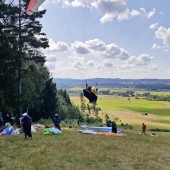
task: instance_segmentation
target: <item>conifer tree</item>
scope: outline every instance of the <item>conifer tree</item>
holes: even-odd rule
[[[85,102],[84,97],[82,91],[80,94],[80,100],[81,104],[80,108],[83,113],[84,113],[87,108]]]
[[[44,33],[41,32],[42,26],[39,21],[40,17],[41,19],[45,13],[45,10],[35,13],[29,17],[26,13],[26,8],[28,4],[29,0],[19,0],[15,1],[11,0],[0,0],[0,36],[1,40],[0,47],[0,56],[2,60],[0,62],[0,76],[2,82],[2,86],[1,88],[5,97],[5,103],[11,105],[10,107],[14,108],[16,113],[20,115],[23,109],[22,107],[27,105],[28,110],[28,98],[32,99],[35,93],[36,94],[35,101],[37,98],[42,102],[42,93],[44,89],[46,80],[49,78],[48,74],[48,70],[44,66],[45,61],[45,57],[42,53],[40,49],[48,47],[48,41]],[[30,79],[30,84],[34,85],[34,90],[30,91],[29,98],[28,95],[28,80],[31,74],[34,75],[35,71],[31,70],[32,66],[39,70],[39,76],[37,77],[44,81],[40,81],[34,78]],[[45,70],[45,76],[40,73],[40,70]],[[10,94],[14,95],[13,96],[13,100],[10,99]]]
[[[42,116],[43,118],[47,118],[51,117],[52,118],[56,112],[57,102],[56,89],[56,85],[57,84],[53,83],[53,79],[51,77],[46,83],[44,94],[44,101],[42,107]]]
[[[72,104],[69,96],[66,89],[63,91],[63,96],[67,104],[71,106]]]

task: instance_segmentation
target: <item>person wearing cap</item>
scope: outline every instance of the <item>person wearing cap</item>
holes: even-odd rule
[[[59,128],[57,129],[61,130],[60,123],[60,119],[58,115],[59,114],[55,114],[53,122],[54,122],[54,123],[55,128]]]
[[[22,114],[23,118],[21,120],[21,125],[22,123],[23,130],[25,134],[25,138],[26,140],[28,136],[29,137],[32,139],[31,127],[32,119],[27,113]]]

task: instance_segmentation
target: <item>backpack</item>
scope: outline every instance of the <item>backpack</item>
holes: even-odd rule
[[[23,125],[30,124],[32,121],[31,117],[27,116],[24,116],[21,121]]]

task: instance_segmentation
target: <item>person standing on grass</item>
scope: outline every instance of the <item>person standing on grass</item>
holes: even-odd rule
[[[53,122],[54,122],[55,129],[56,128],[58,129],[61,130],[60,123],[60,119],[58,115],[59,114],[55,114]]]
[[[146,133],[146,126],[143,122],[142,125],[142,130],[141,134],[145,135]]]
[[[25,114],[24,112],[23,117],[21,120],[21,124],[23,128],[23,130],[25,134],[25,138],[26,140],[28,136],[29,137],[32,139],[31,127],[32,119],[26,112]]]
[[[106,126],[108,127],[112,127],[112,122],[109,120],[106,121]]]
[[[115,122],[113,122],[115,121],[111,122],[112,132],[113,133],[117,133],[117,126]]]

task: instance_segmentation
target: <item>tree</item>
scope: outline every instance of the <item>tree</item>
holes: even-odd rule
[[[68,105],[72,106],[72,104],[69,96],[66,89],[63,91],[63,96],[65,100]]]
[[[57,93],[56,85],[57,84],[53,83],[53,79],[51,77],[46,83],[44,94],[44,101],[42,107],[42,116],[43,118],[47,118],[51,117],[52,118],[56,112],[57,104],[57,98],[56,94],[57,96],[56,91]]]
[[[14,3],[17,1],[10,0],[6,1],[0,1],[0,35],[4,42],[2,47],[0,43],[0,48],[3,47],[2,53],[3,62],[0,63],[2,67],[1,71],[3,76],[2,81],[4,80],[3,84],[9,89],[7,90],[3,88],[4,96],[9,96],[5,99],[5,102],[10,104],[15,110],[16,114],[19,116],[22,112],[22,107],[27,105],[28,109],[28,100],[30,102],[35,94],[40,94],[37,96],[41,96],[42,90],[43,87],[47,78],[43,78],[45,80],[39,81],[44,77],[39,71],[39,77],[38,75],[39,80],[31,78],[28,82],[30,76],[28,75],[33,73],[31,69],[33,65],[37,70],[41,70],[45,69],[47,70],[44,66],[45,60],[45,56],[41,53],[41,49],[48,47],[48,41],[44,33],[41,32],[42,26],[39,21],[40,17],[41,19],[45,13],[45,10],[35,13],[30,16],[26,15],[26,8],[28,4],[29,0],[18,0],[18,4]],[[37,91],[38,87],[30,88],[35,86],[36,86],[42,82],[41,90]],[[13,96],[13,100],[9,97],[11,93]],[[28,89],[31,89],[29,96],[28,94]],[[6,95],[5,94],[8,92],[8,94]]]
[[[80,100],[81,104],[80,108],[82,112],[85,112],[86,108],[87,109],[84,98],[82,91],[80,94]]]
[[[13,8],[11,4],[6,4],[5,1],[0,1],[0,50],[0,90],[1,90],[3,94],[4,106],[3,108],[4,112],[7,112],[13,108],[15,108],[16,102],[16,88],[15,84],[16,80],[16,76],[17,61],[16,63],[18,53],[18,49],[16,37],[13,33],[12,30],[13,26],[17,21],[15,15],[16,15],[15,10],[17,8]]]

